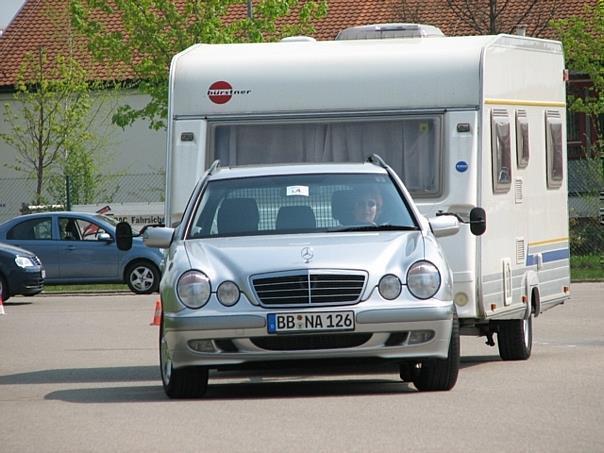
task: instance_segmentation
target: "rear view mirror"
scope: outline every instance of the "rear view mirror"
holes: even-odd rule
[[[470,211],[470,229],[473,235],[479,236],[483,234],[486,230],[486,214],[483,208],[475,207]]]
[[[459,230],[459,222],[457,217],[453,215],[441,215],[436,217],[432,217],[428,219],[429,221],[430,227],[435,237],[443,237],[450,236],[456,234]]]
[[[130,225],[126,222],[121,222],[116,225],[116,243],[119,250],[125,251],[131,249],[132,245],[132,229]]]

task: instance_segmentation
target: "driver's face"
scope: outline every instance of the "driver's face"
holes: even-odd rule
[[[377,213],[377,201],[372,197],[367,196],[359,199],[354,203],[353,213],[355,220],[362,222],[370,223],[374,223]]]

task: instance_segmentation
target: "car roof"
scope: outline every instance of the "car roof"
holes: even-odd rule
[[[4,222],[1,224],[12,224],[16,222],[21,222],[29,219],[33,219],[42,217],[46,217],[52,215],[70,216],[91,217],[96,217],[102,215],[95,213],[90,212],[74,211],[45,211],[43,212],[38,212],[27,214],[19,215]]]
[[[386,169],[372,163],[365,162],[363,163],[318,163],[251,165],[232,167],[218,167],[209,178],[213,180],[265,176],[296,175],[305,174],[333,174],[337,173],[344,174],[356,173],[361,174],[387,174]]]

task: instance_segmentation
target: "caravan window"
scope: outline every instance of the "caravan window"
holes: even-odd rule
[[[519,168],[523,168],[527,167],[529,159],[529,124],[526,111],[524,110],[518,110],[516,113],[516,131],[517,153],[517,164]]]
[[[510,190],[512,174],[511,173],[511,151],[510,128],[510,123],[507,110],[503,109],[494,109],[492,112],[491,125],[492,147],[493,192],[498,193],[507,192]]]
[[[563,150],[562,121],[560,112],[556,111],[546,111],[546,134],[547,184],[548,188],[558,188],[562,185],[563,175]]]
[[[415,197],[433,197],[442,194],[441,167],[441,122],[439,116],[425,117],[409,117],[394,119],[364,119],[312,121],[294,120],[288,123],[272,121],[259,121],[243,124],[217,124],[212,128],[213,136],[214,156],[226,165],[234,165],[303,162],[363,162],[373,153],[380,155],[398,174]]]

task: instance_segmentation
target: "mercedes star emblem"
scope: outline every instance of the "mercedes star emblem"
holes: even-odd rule
[[[309,263],[312,259],[314,255],[312,247],[305,247],[301,249],[301,256],[303,259],[305,263]]]

